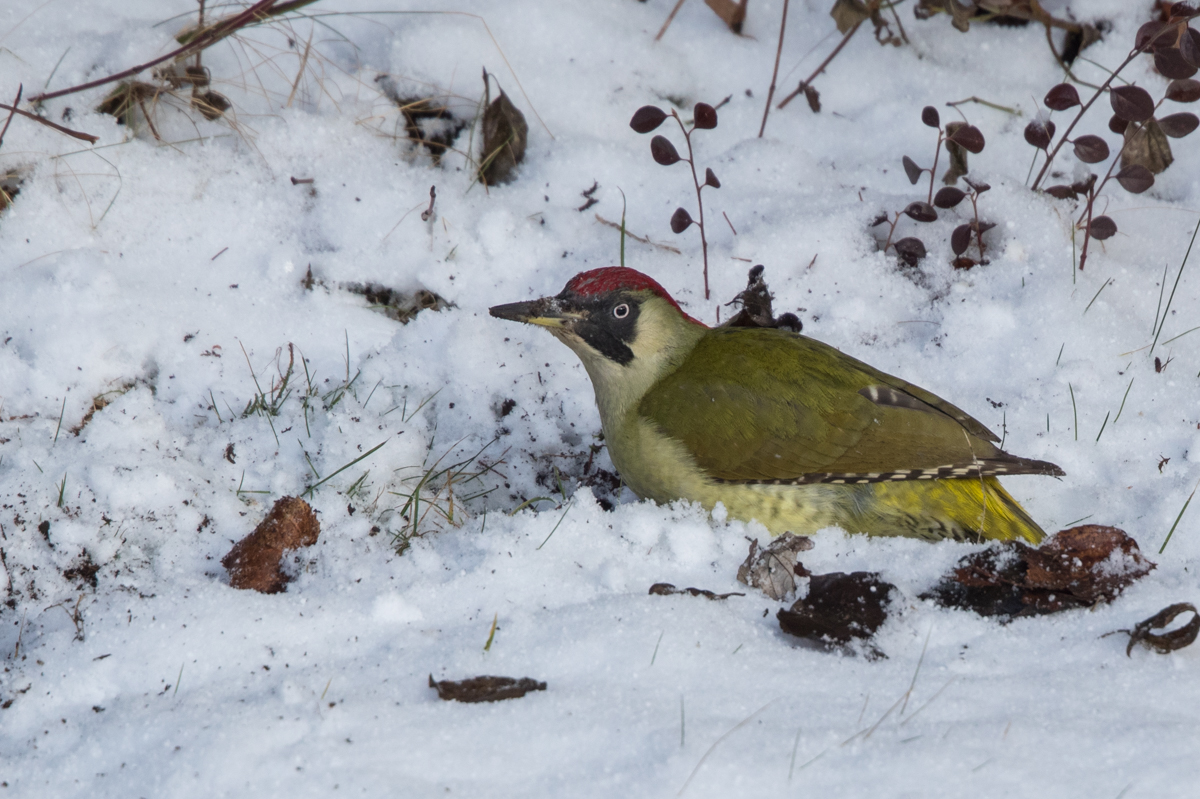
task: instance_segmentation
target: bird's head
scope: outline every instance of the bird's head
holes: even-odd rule
[[[686,355],[708,328],[686,314],[659,283],[646,275],[630,268],[613,266],[582,272],[571,279],[559,294],[532,301],[490,307],[490,314],[497,318],[534,324],[545,328],[579,356],[597,389],[597,396],[615,391],[622,395],[644,392],[670,365]]]

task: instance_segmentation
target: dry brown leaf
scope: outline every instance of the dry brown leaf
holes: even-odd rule
[[[705,0],[706,4],[723,20],[734,33],[740,34],[746,15],[748,0],[741,0],[737,2],[733,0]]]
[[[284,551],[316,544],[321,527],[308,503],[298,497],[283,497],[276,502],[267,517],[247,536],[237,543],[222,560],[222,565],[229,571],[231,587],[242,589],[251,589],[264,593],[276,593],[284,590],[289,579],[280,567]]]
[[[458,681],[436,681],[429,675],[429,687],[436,689],[440,699],[467,703],[492,702],[521,697],[531,691],[545,691],[548,684],[528,678],[517,679],[497,676],[481,676]]]

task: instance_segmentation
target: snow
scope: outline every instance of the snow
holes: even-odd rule
[[[674,3],[465,0],[432,15],[399,1],[321,0],[290,20],[257,27],[204,53],[215,87],[234,104],[227,119],[208,121],[188,108],[186,89],[153,105],[156,133],[93,111],[106,87],[46,102],[48,117],[101,138],[93,147],[17,117],[4,137],[0,168],[23,170],[20,195],[0,217],[0,698],[0,796],[526,796],[963,795],[1184,796],[1195,790],[1200,649],[1126,655],[1124,630],[1175,601],[1196,601],[1200,508],[1188,508],[1163,554],[1157,553],[1200,475],[1200,333],[1165,343],[1200,323],[1200,287],[1193,262],[1174,286],[1200,207],[1200,154],[1193,139],[1171,140],[1176,161],[1144,196],[1106,189],[1103,205],[1121,229],[1074,271],[1070,206],[1024,188],[1032,152],[1021,131],[1060,74],[1040,29],[974,25],[967,35],[898,7],[912,45],[881,48],[864,29],[817,81],[823,112],[795,100],[756,138],[777,41],[781,1],[752,2],[743,37],[734,37],[702,2],[686,3],[661,42],[651,41]],[[619,222],[623,208],[630,231],[683,252],[626,241],[626,264],[652,274],[693,315],[711,324],[760,262],[780,312],[797,311],[808,334],[937,393],[1004,434],[1008,451],[1061,464],[1067,478],[1006,478],[1006,487],[1051,532],[1083,519],[1126,529],[1159,566],[1110,605],[1001,624],[919,598],[973,546],[821,533],[802,560],[814,572],[874,570],[900,590],[873,660],[806,646],[779,631],[775,602],[735,581],[750,536],[766,540],[765,529],[681,504],[657,508],[625,492],[614,510],[576,482],[600,429],[589,383],[575,356],[540,330],[489,318],[487,307],[555,293],[577,271],[618,262],[619,234],[593,216]],[[77,85],[166,53],[197,7],[189,0],[62,4],[9,0],[0,11],[0,97]],[[951,270],[949,232],[967,218],[967,203],[928,226],[902,220],[897,235],[922,235],[931,254],[914,273],[875,248],[869,222],[926,195],[903,176],[902,155],[927,165],[936,139],[919,110],[974,96],[1020,110],[1020,118],[973,103],[958,107],[988,139],[970,174],[993,185],[979,205],[995,228],[986,267]],[[439,166],[411,144],[376,75],[473,115],[485,67],[528,119],[529,147],[514,183],[472,186],[466,129]],[[695,206],[686,166],[659,167],[627,120],[640,105],[722,101],[718,128],[693,135],[698,166],[714,169],[723,187],[705,194],[712,300],[703,299],[699,236],[669,232],[672,209]],[[321,485],[310,498],[323,527],[318,545],[294,553],[285,594],[233,590],[219,560],[284,495],[297,495],[383,442],[383,447]],[[398,511],[426,468],[462,462],[485,450],[466,470],[494,467],[455,491],[486,491],[397,553]],[[789,92],[838,42],[825,2],[792,2],[779,84]],[[492,705],[442,702],[427,684],[491,673],[546,681],[548,690]],[[1119,65],[1151,4],[1096,0],[1075,13],[1113,26],[1085,55],[1100,65]],[[398,325],[344,286],[372,282],[408,293],[424,287],[454,304]],[[243,413],[288,367],[295,368],[277,417]],[[656,581],[747,595],[722,601],[646,595]],[[1122,74],[1160,97],[1166,83],[1143,58]],[[1078,128],[1115,143],[1102,100]],[[1158,374],[1149,351],[1155,319],[1174,293],[1155,355],[1171,362]],[[95,585],[63,574],[87,560],[99,567]],[[1085,173],[1066,151],[1056,163],[1067,183]],[[438,187],[434,218],[422,222],[431,184]],[[97,396],[109,401],[74,434]],[[596,206],[577,212],[594,181]]]

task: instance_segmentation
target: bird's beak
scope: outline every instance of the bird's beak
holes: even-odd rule
[[[552,297],[546,297],[534,301],[513,303],[491,307],[488,312],[494,317],[512,321],[524,322],[554,329],[568,328],[573,322],[584,318],[584,314],[563,308],[559,299]]]

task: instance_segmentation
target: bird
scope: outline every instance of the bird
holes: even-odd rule
[[[789,532],[803,536],[831,527],[872,536],[900,536],[935,541],[1022,540],[1037,544],[1045,532],[999,483],[997,475],[1065,475],[1054,463],[1014,456],[998,448],[999,438],[979,421],[929,391],[881,371],[815,339],[789,330],[766,327],[708,326],[688,315],[657,281],[631,267],[610,266],[577,273],[558,295],[490,307],[491,317],[541,326],[576,353],[592,381],[606,446],[622,481],[639,497],[663,504],[682,499],[697,502],[710,512],[721,502],[729,518],[758,521],[773,535]]]

